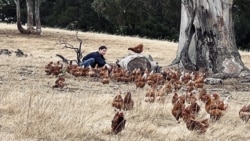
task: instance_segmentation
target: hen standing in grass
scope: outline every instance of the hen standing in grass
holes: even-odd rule
[[[223,101],[216,99],[217,100],[213,99],[210,95],[204,95],[205,107],[206,112],[209,114],[210,114],[210,119],[211,117],[212,121],[216,121],[220,119],[224,114],[228,106],[229,105],[225,102],[227,101]]]
[[[178,123],[180,123],[179,120],[181,117],[182,119],[182,111],[185,107],[185,101],[184,97],[180,96],[174,104],[173,107],[172,111],[172,115],[174,116]]]
[[[205,133],[207,129],[209,126],[209,121],[210,120],[206,119],[199,121],[192,119],[190,119],[190,120],[186,122],[186,126],[189,130],[193,130],[195,131],[199,134]]]
[[[124,113],[122,112],[116,112],[115,116],[113,118],[111,126],[112,130],[112,132],[114,132],[116,134],[122,131],[125,127],[126,120],[124,118]]]
[[[124,105],[123,109],[125,110],[129,110],[133,109],[134,103],[134,102],[131,96],[131,92],[129,90],[124,98]]]
[[[239,116],[246,124],[250,118],[250,102],[248,105],[244,105],[240,110],[239,112]]]
[[[50,74],[57,76],[61,73],[62,73],[63,64],[58,61],[55,63],[51,62],[45,66],[45,69],[46,75],[52,75]]]
[[[141,53],[143,50],[143,44],[141,44],[137,45],[138,46],[128,48],[128,50],[130,50],[136,53]]]
[[[112,107],[114,107],[120,110],[123,108],[124,102],[123,104],[123,99],[121,95],[121,92],[119,92],[114,98],[112,103]]]
[[[60,74],[58,78],[55,82],[55,86],[54,84],[52,88],[54,89],[55,88],[63,88],[65,85],[65,78],[61,75]]]
[[[187,129],[192,131],[196,131],[199,134],[205,133],[207,129],[209,126],[209,121],[208,119],[198,120],[200,121],[196,120],[195,121],[195,116],[192,112],[191,109],[185,108],[182,112],[183,120],[186,124]]]

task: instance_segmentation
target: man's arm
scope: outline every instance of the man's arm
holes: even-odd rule
[[[112,67],[108,64],[107,63],[103,66],[107,67],[108,70],[111,70]]]

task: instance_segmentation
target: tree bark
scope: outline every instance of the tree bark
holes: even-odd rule
[[[41,28],[40,13],[40,7],[39,9],[40,5],[40,0],[36,0],[35,3],[35,16],[36,30],[36,34],[41,34]]]
[[[249,75],[249,69],[247,69],[241,59],[241,57],[236,46],[234,32],[233,28],[232,13],[232,8],[233,0],[182,0],[181,13],[181,23],[179,40],[179,44],[176,58],[173,60],[172,65],[178,65],[181,67],[192,71],[204,69],[210,74],[221,74],[229,76],[240,76]]]
[[[32,1],[30,0],[26,0],[27,14],[27,30],[31,31],[32,33],[33,29],[33,10]]]
[[[39,7],[40,5],[40,0],[35,0],[35,15],[36,29],[34,29],[33,20],[34,22],[33,16],[34,18],[33,11],[33,5],[31,0],[26,0],[27,12],[27,29],[23,28],[21,21],[20,6],[20,0],[16,0],[15,3],[16,3],[16,7],[17,23],[17,27],[20,32],[20,33],[25,34],[41,34],[41,30],[40,13]]]
[[[17,23],[17,27],[20,32],[24,34],[30,34],[30,31],[27,30],[22,27],[21,19],[20,6],[20,1],[18,0],[14,1],[16,2],[16,9]]]

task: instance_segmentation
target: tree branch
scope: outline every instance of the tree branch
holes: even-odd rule
[[[78,42],[79,40],[79,46],[78,48],[74,47],[74,46],[61,38],[60,38],[58,43],[56,44],[63,45],[64,45],[64,49],[65,48],[73,49],[76,53],[77,56],[76,61],[78,65],[80,65],[82,57],[82,53],[85,51],[81,51],[82,41],[78,36],[78,32],[76,32],[76,37]],[[59,57],[64,61],[62,62],[67,62],[70,61],[61,55],[59,56],[60,55],[56,55]]]

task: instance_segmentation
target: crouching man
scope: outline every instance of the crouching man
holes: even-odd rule
[[[80,65],[84,68],[85,67],[90,67],[88,66],[95,67],[97,64],[98,66],[99,67],[104,67],[104,66],[109,70],[111,70],[111,66],[110,65],[106,63],[104,56],[105,55],[107,51],[107,47],[105,46],[100,46],[98,51],[94,52],[92,52],[88,54],[85,57],[84,56]]]

